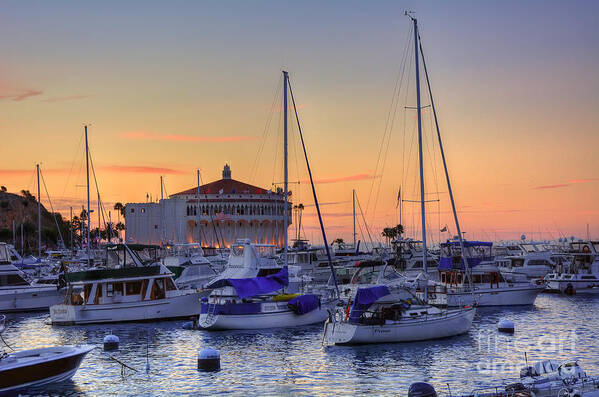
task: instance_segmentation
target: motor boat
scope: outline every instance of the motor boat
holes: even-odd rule
[[[110,268],[67,273],[66,278],[67,288],[65,302],[50,307],[51,324],[64,325],[156,320],[190,317],[200,314],[199,300],[203,293],[193,290],[179,290],[173,280],[173,273],[160,263],[144,266],[137,254],[122,243],[117,251],[108,256]],[[113,268],[110,261],[113,257],[117,259],[130,258],[132,265]]]
[[[51,383],[64,381],[73,377],[87,353],[94,349],[94,346],[86,345],[66,346],[41,348],[0,355],[0,394],[18,390],[42,386]]]
[[[520,374],[520,382],[536,396],[573,395],[584,395],[584,393],[592,391],[599,392],[599,377],[589,377],[576,361],[570,362],[566,362],[560,365],[556,361],[550,360],[545,360],[533,364],[533,365],[522,368]],[[567,392],[570,394],[563,394]]]
[[[547,275],[544,279],[547,283],[547,289],[551,291],[560,292],[569,294],[580,293],[599,293],[599,241],[580,241],[578,242],[571,242],[569,253],[573,256],[570,262],[558,267],[557,271]]]
[[[544,277],[555,269],[557,264],[552,257],[555,256],[548,252],[542,252],[540,253],[533,253],[517,256],[508,256],[496,261],[499,270],[506,279],[512,279],[516,280],[518,276],[522,276],[525,279],[539,279]]]
[[[327,345],[344,345],[382,343],[410,342],[443,338],[459,335],[468,332],[471,327],[476,310],[472,307],[467,307],[455,309],[441,309],[428,304],[417,297],[409,290],[404,288],[393,288],[393,292],[388,286],[383,285],[358,289],[351,305],[344,311],[339,309],[330,315],[325,324],[324,328],[323,343]]]
[[[528,281],[507,281],[502,275],[494,261],[491,242],[473,241],[463,241],[464,251],[463,255],[460,241],[451,240],[441,245],[441,255],[439,267],[439,282],[433,282],[429,291],[431,300],[438,304],[453,307],[459,307],[465,305],[492,306],[533,305],[538,294],[545,289],[545,284]],[[464,266],[467,261],[468,267]]]
[[[31,283],[23,272],[10,263],[10,255],[6,244],[0,244],[0,312],[38,311],[47,310],[50,306],[60,302],[63,298],[64,294],[60,292],[56,286],[48,285],[40,285]]]

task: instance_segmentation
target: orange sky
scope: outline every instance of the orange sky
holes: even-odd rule
[[[414,113],[403,105],[414,106],[413,87],[400,94],[410,98],[398,106],[384,169],[377,168],[378,154],[410,26],[403,9],[417,9],[451,176],[463,230],[473,239],[512,239],[524,234],[532,238],[585,237],[587,223],[593,236],[599,239],[599,100],[599,39],[593,2],[543,2],[544,13],[531,5],[521,9],[517,2],[484,6],[473,3],[455,5],[383,2],[368,7],[352,2],[344,9],[312,3],[282,7],[265,4],[231,10],[215,4],[203,8],[185,3],[169,8],[154,4],[143,10],[126,6],[118,16],[108,7],[61,3],[56,8],[15,2],[0,13],[0,35],[11,38],[0,43],[3,60],[0,71],[0,132],[3,141],[0,168],[0,183],[10,191],[35,190],[34,165],[40,161],[54,205],[62,211],[84,200],[83,123],[90,123],[90,146],[103,199],[107,204],[145,201],[147,192],[155,199],[160,193],[159,176],[164,175],[168,194],[193,187],[198,166],[206,183],[219,178],[224,162],[231,164],[233,178],[267,188],[282,180],[280,109],[270,111],[283,67],[289,70],[318,191],[330,240],[339,236],[351,241],[351,193],[355,188],[373,234],[398,222],[396,203],[399,184],[406,199],[417,199]],[[431,196],[429,224],[434,240],[445,223],[455,233],[436,144],[432,144],[430,110],[424,109],[427,193]],[[290,137],[290,177],[293,181],[294,201],[313,204],[295,128]],[[404,223],[412,236],[419,228],[416,204],[405,203]],[[305,210],[306,237],[320,241],[313,206]],[[275,21],[290,10],[296,17],[287,24]]]

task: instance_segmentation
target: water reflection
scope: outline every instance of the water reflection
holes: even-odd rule
[[[595,335],[599,325],[599,296],[576,296],[540,295],[534,307],[480,309],[470,332],[458,337],[426,342],[345,347],[321,347],[322,325],[284,330],[207,332],[182,329],[182,321],[151,323],[54,327],[46,324],[48,315],[43,313],[8,315],[8,329],[3,335],[8,344],[17,350],[54,345],[86,343],[99,346],[90,353],[72,381],[44,389],[44,394],[53,395],[143,394],[148,395],[207,394],[260,395],[267,394],[350,395],[364,393],[383,395],[404,394],[413,381],[430,381],[440,390],[446,391],[448,382],[453,392],[467,393],[476,388],[495,383],[499,380],[511,381],[517,378],[526,351],[530,361],[552,358],[561,361],[578,358],[588,374],[599,374],[599,349]],[[220,349],[222,370],[214,373],[197,372],[197,352],[204,347]],[[102,351],[102,340],[110,331],[120,338],[120,350],[110,353]],[[516,324],[516,332],[512,335],[497,333],[497,322],[507,317]],[[111,356],[134,368],[139,372],[128,370],[121,377],[121,367]],[[147,360],[151,366],[148,374],[145,370]]]

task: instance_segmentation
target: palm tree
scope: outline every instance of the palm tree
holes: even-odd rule
[[[122,213],[124,217],[125,216],[124,211],[124,207],[122,203],[118,202],[116,202],[114,206],[114,210],[117,211],[117,218],[118,216],[117,224],[120,223],[120,217]],[[121,238],[120,237],[120,233],[117,233],[117,237]]]
[[[341,245],[344,244],[344,240],[342,238],[338,238],[333,241],[332,245],[335,244]]]
[[[404,229],[403,225],[399,224],[396,227],[395,225],[396,235],[396,236],[400,236],[404,233]]]
[[[381,235],[387,239],[387,243],[390,244],[390,241],[394,240],[397,236],[398,235],[398,231],[396,227],[385,227],[381,233]]]

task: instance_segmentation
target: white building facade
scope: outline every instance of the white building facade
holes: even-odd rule
[[[199,187],[199,201],[196,187],[171,195],[168,199],[164,199],[157,203],[126,203],[126,243],[151,244],[194,242],[201,241],[202,246],[221,247],[229,247],[238,238],[247,238],[256,243],[275,244],[281,248],[284,244],[284,195],[280,188],[275,192],[254,186],[232,179],[229,166],[225,165],[221,179]],[[292,205],[288,201],[288,225],[291,225]]]

